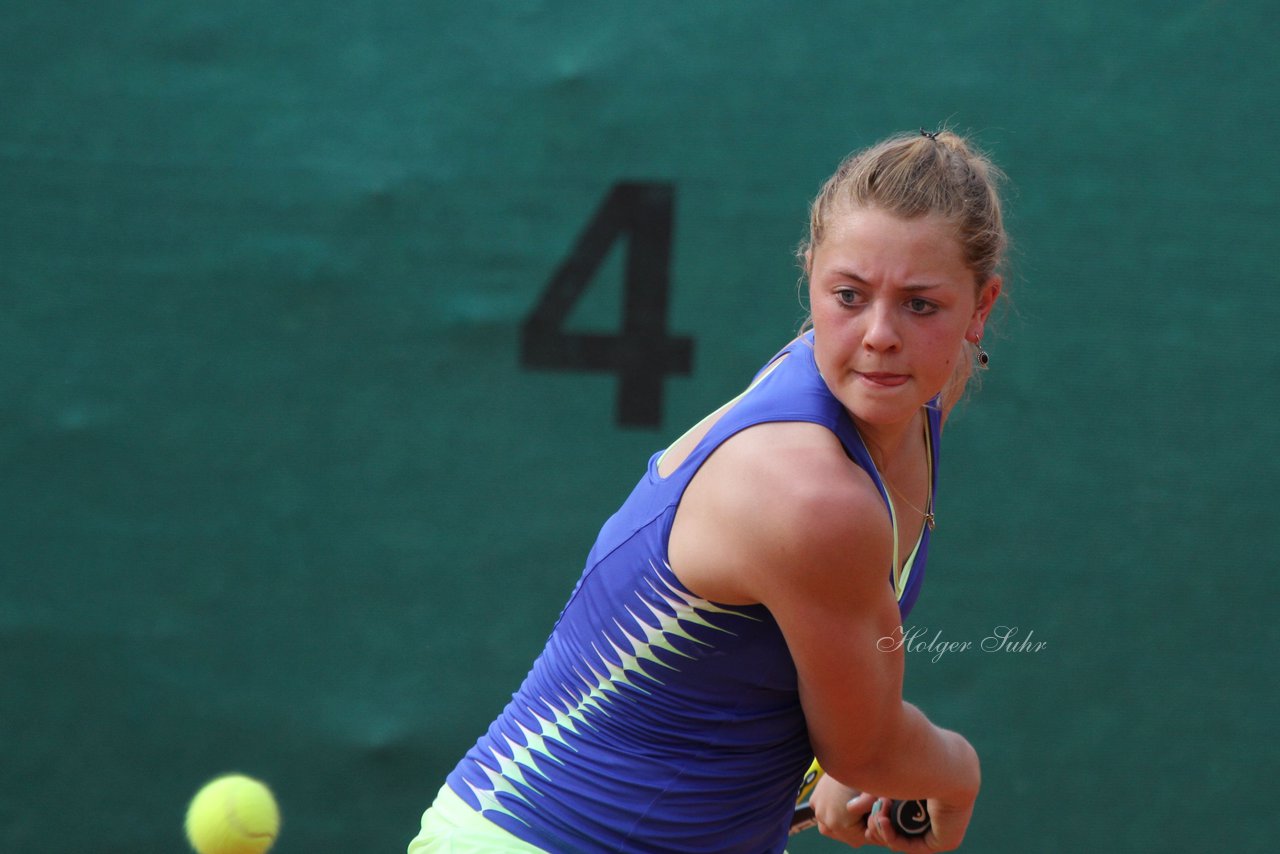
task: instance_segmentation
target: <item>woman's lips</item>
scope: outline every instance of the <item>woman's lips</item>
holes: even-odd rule
[[[909,375],[878,372],[859,372],[859,377],[869,384],[878,387],[891,387],[898,386],[904,383],[909,379]]]

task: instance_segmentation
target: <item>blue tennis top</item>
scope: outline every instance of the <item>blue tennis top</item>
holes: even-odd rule
[[[558,854],[620,852],[759,854],[784,850],[798,787],[813,755],[798,695],[796,669],[780,630],[765,606],[729,606],[702,599],[681,585],[668,563],[668,538],[682,494],[703,461],[726,439],[745,428],[765,422],[802,421],[820,424],[838,436],[850,458],[867,471],[893,512],[883,484],[849,415],[823,382],[813,358],[811,333],[795,340],[772,360],[669,477],[658,476],[659,452],[626,502],[603,526],[582,574],[531,671],[506,708],[447,778],[448,787],[484,816],[532,845]],[[888,570],[905,620],[923,581],[929,534],[925,529],[904,571]],[[935,480],[939,412],[928,408],[929,438]]]

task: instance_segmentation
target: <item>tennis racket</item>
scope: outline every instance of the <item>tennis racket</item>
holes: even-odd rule
[[[903,836],[922,836],[930,829],[930,820],[926,804],[923,800],[896,800],[891,802],[889,809],[889,819],[895,830]],[[816,825],[816,818],[810,802],[814,790],[823,773],[819,764],[815,758],[806,774],[798,792],[790,832],[794,834]]]

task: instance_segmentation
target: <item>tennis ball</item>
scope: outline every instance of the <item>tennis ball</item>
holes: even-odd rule
[[[185,830],[191,845],[200,854],[262,854],[272,846],[279,832],[280,816],[274,797],[268,787],[259,781],[243,775],[231,774],[213,780],[200,789],[191,802],[186,815]]]

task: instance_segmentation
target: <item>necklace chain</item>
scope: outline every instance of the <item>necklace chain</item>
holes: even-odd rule
[[[930,485],[929,496],[929,511],[923,511],[910,501],[904,493],[895,486],[881,472],[881,479],[891,491],[904,501],[910,508],[920,514],[924,517],[924,521],[930,531],[934,530],[935,526],[935,517],[932,511],[932,485]]]
[[[926,452],[929,463],[926,475],[928,479],[927,511],[923,511],[916,507],[903,492],[893,485],[880,469],[880,467],[876,465],[877,472],[886,487],[900,497],[910,508],[924,517],[924,521],[929,531],[933,531],[935,527],[935,516],[933,510],[933,463],[931,445],[929,435],[929,428],[926,413],[924,426],[925,432]]]

